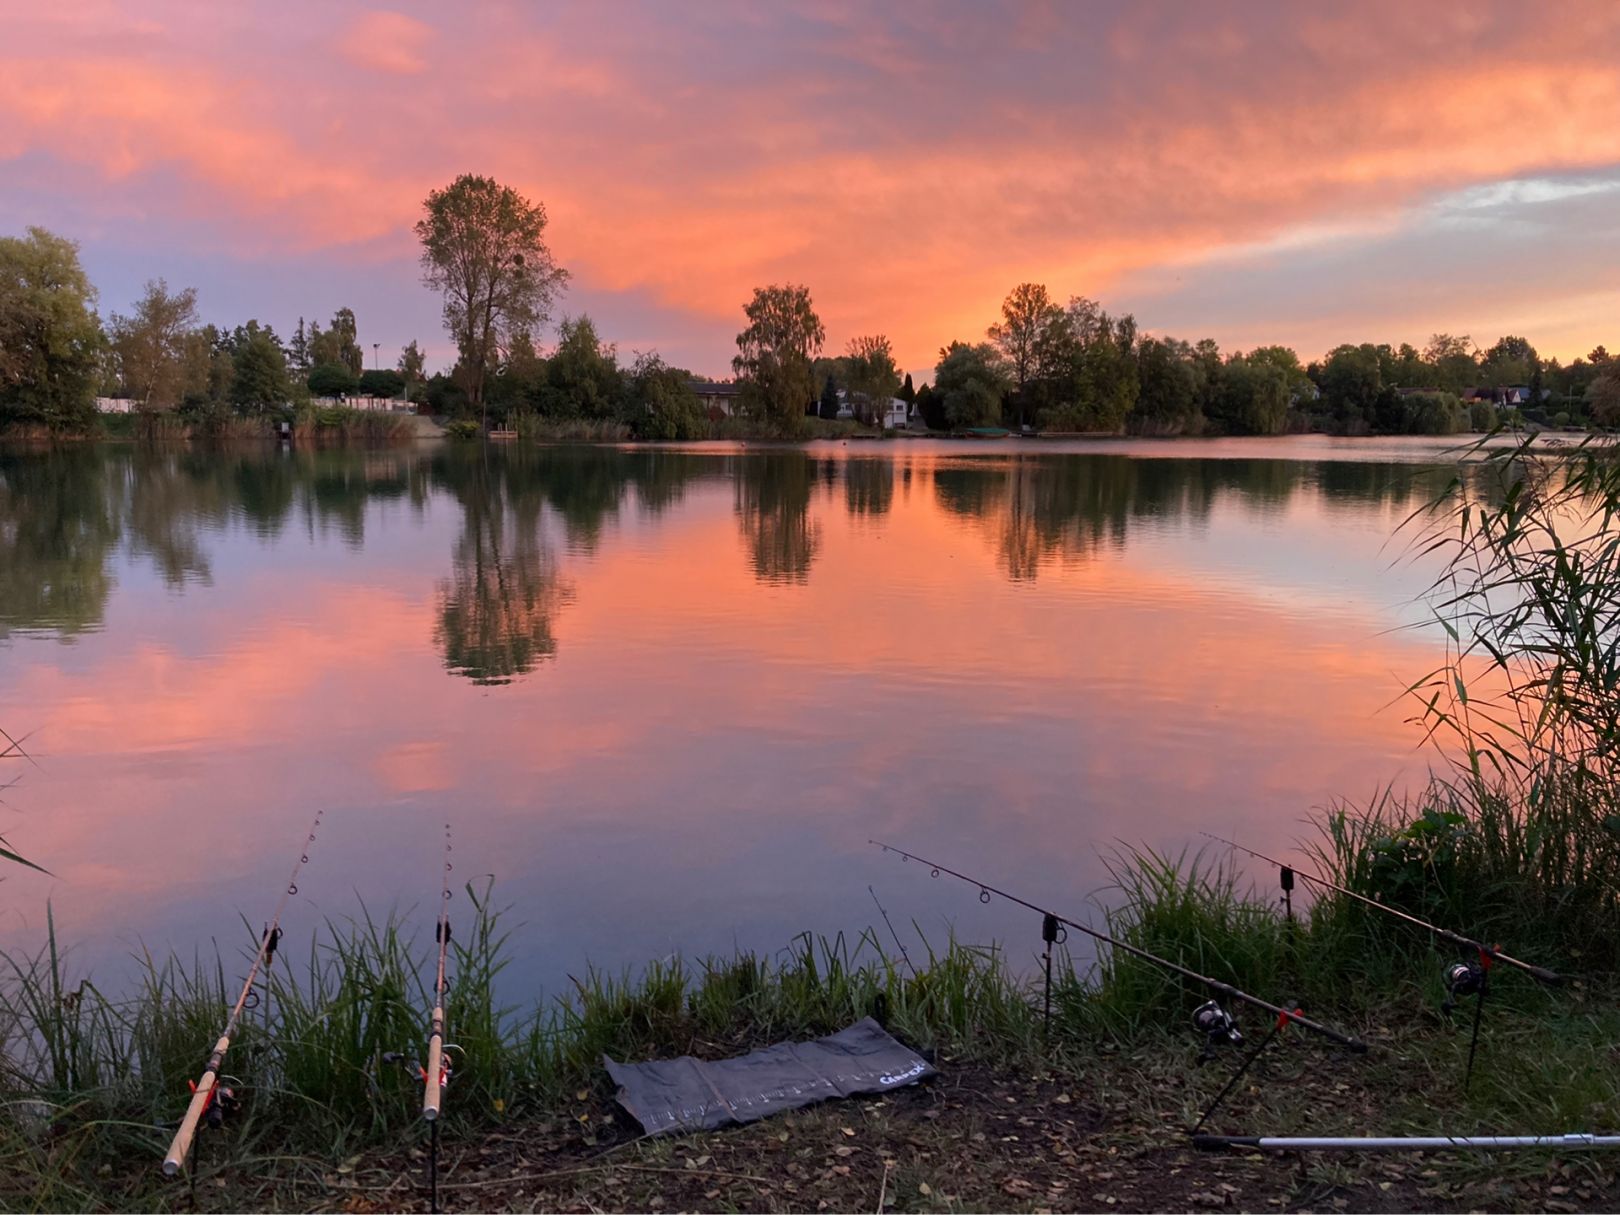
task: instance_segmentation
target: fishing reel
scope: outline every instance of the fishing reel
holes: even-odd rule
[[[203,1122],[210,1129],[217,1130],[222,1127],[227,1117],[233,1116],[240,1111],[242,1104],[237,1088],[242,1082],[234,1077],[219,1076],[210,1090],[203,1115]],[[197,1088],[196,1082],[189,1082],[193,1093]]]
[[[1209,1061],[1216,1057],[1216,1047],[1223,1045],[1240,1045],[1243,1041],[1243,1037],[1232,1015],[1215,1000],[1210,1000],[1196,1008],[1191,1016],[1194,1029],[1204,1037],[1204,1044],[1199,1056],[1199,1062]]]
[[[425,1082],[427,1078],[426,1066],[417,1059],[396,1050],[381,1053],[379,1061],[382,1065],[403,1067],[416,1076],[418,1080]],[[464,1050],[458,1044],[444,1043],[441,1048],[439,1084],[441,1088],[448,1088],[452,1076],[451,1051],[464,1055]]]
[[[1441,1010],[1448,1014],[1454,1011],[1461,997],[1478,994],[1482,991],[1485,980],[1485,970],[1480,964],[1469,962],[1457,962],[1445,968],[1443,979],[1447,993]]]

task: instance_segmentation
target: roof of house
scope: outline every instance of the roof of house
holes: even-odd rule
[[[703,396],[718,396],[737,395],[740,391],[740,384],[733,382],[720,382],[701,380],[692,380],[691,386],[696,394]]]

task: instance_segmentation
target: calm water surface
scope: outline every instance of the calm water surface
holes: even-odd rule
[[[770,448],[420,450],[364,453],[148,451],[119,448],[0,453],[0,726],[30,736],[39,768],[8,762],[0,828],[55,876],[9,873],[0,893],[0,944],[37,942],[48,898],[78,964],[104,979],[126,972],[132,951],[241,945],[274,903],[314,809],[327,806],[326,826],[285,920],[291,941],[366,905],[431,922],[444,821],[454,823],[458,879],[491,874],[517,925],[511,996],[550,992],[589,962],[613,971],[670,953],[782,948],[796,932],[857,932],[875,922],[871,883],[897,923],[1035,955],[1039,921],[866,846],[884,838],[1075,912],[1107,899],[1105,853],[1119,839],[1175,851],[1201,843],[1200,827],[1287,849],[1313,806],[1421,780],[1429,764],[1399,692],[1440,656],[1414,599],[1433,570],[1409,563],[1391,531],[1448,476],[1440,441],[1293,440],[1070,444],[909,442]]]

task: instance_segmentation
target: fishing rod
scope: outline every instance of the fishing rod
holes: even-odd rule
[[[1359,1053],[1365,1053],[1368,1047],[1364,1042],[1308,1019],[1297,1012],[1266,1001],[1224,982],[1194,971],[1083,923],[1065,917],[953,869],[876,840],[868,840],[869,844],[928,866],[934,878],[943,873],[979,888],[980,903],[989,903],[993,895],[1040,914],[1054,926],[1060,925],[1075,929],[1097,940],[1201,984],[1217,993],[1260,1009],[1322,1035]],[[1221,1010],[1228,1025],[1219,1032],[1231,1034],[1230,1018]]]
[[[450,1079],[450,1067],[444,1053],[444,1000],[446,988],[446,959],[451,933],[448,911],[451,896],[450,877],[453,867],[451,859],[451,827],[446,824],[440,913],[435,933],[438,949],[434,1007],[431,1015],[426,1066],[421,1070],[424,1087],[422,1113],[430,1128],[429,1175],[431,1212],[438,1212],[437,1188],[439,1125],[443,1093]]]
[[[251,968],[199,1081],[194,1084],[192,1098],[162,1165],[165,1175],[172,1176],[179,1172],[192,1148],[199,1123],[206,1117],[211,1126],[221,1126],[225,1114],[237,1105],[235,1093],[218,1084],[220,1069],[260,969],[267,965],[281,937],[279,922],[290,898],[298,892],[297,877],[309,858],[309,846],[315,841],[325,808],[315,815],[302,849],[272,918],[265,929]]]
[[[1320,887],[1348,897],[1428,931],[1443,940],[1460,948],[1476,952],[1481,958],[1511,966],[1526,972],[1545,984],[1556,986],[1566,982],[1565,977],[1547,969],[1513,958],[1495,947],[1440,927],[1361,894],[1304,869],[1299,869],[1207,831],[1202,831],[1205,836],[1276,867],[1288,878],[1295,874]],[[1285,886],[1290,884],[1285,877]]]
[[[886,910],[877,896],[874,887],[869,884],[869,892],[892,936],[913,978],[917,978],[917,972],[902,941],[898,935]]]

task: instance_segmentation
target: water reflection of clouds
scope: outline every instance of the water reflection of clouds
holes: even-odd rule
[[[1118,474],[1133,494],[1103,546],[1065,522],[1034,578],[1008,578],[995,507],[963,513],[942,505],[929,452],[852,464],[780,453],[781,484],[748,481],[750,457],[701,455],[693,466],[655,469],[633,458],[555,474],[560,455],[496,473],[390,464],[390,486],[418,485],[420,505],[401,513],[397,487],[377,506],[325,490],[344,526],[210,534],[213,579],[149,610],[168,590],[116,586],[103,633],[85,638],[69,665],[54,645],[11,643],[0,719],[40,726],[49,768],[19,794],[28,811],[10,834],[59,875],[13,877],[13,901],[38,905],[47,893],[101,955],[139,936],[185,948],[255,909],[313,804],[334,807],[310,888],[326,911],[416,903],[431,872],[430,825],[451,815],[468,870],[495,870],[526,928],[517,983],[550,982],[586,957],[614,968],[678,947],[776,946],[798,929],[853,930],[869,920],[865,883],[899,881],[863,844],[868,835],[926,841],[1071,906],[1107,879],[1096,848],[1120,837],[1177,848],[1212,823],[1272,842],[1315,804],[1420,770],[1413,733],[1385,705],[1432,653],[1422,638],[1378,635],[1388,621],[1352,602],[1333,613],[1266,591],[1274,576],[1209,578],[1209,551],[1239,556],[1260,534],[1224,503],[1243,499],[1233,472]],[[498,687],[449,676],[439,580],[459,563],[469,534],[521,574],[544,568],[570,585],[571,601],[547,619],[555,657]],[[1371,492],[1360,509],[1327,506],[1317,479],[1293,479],[1284,518],[1323,549],[1337,544],[1353,582],[1380,576],[1370,553],[1388,515]],[[930,920],[957,909],[970,939],[1017,924],[925,885],[906,889],[899,912]],[[1090,490],[1067,481],[1034,494],[1068,520]],[[1012,474],[999,463],[974,471],[991,501]],[[282,517],[316,507],[294,481]],[[756,517],[773,516],[762,571]],[[807,567],[795,538],[816,536]]]

